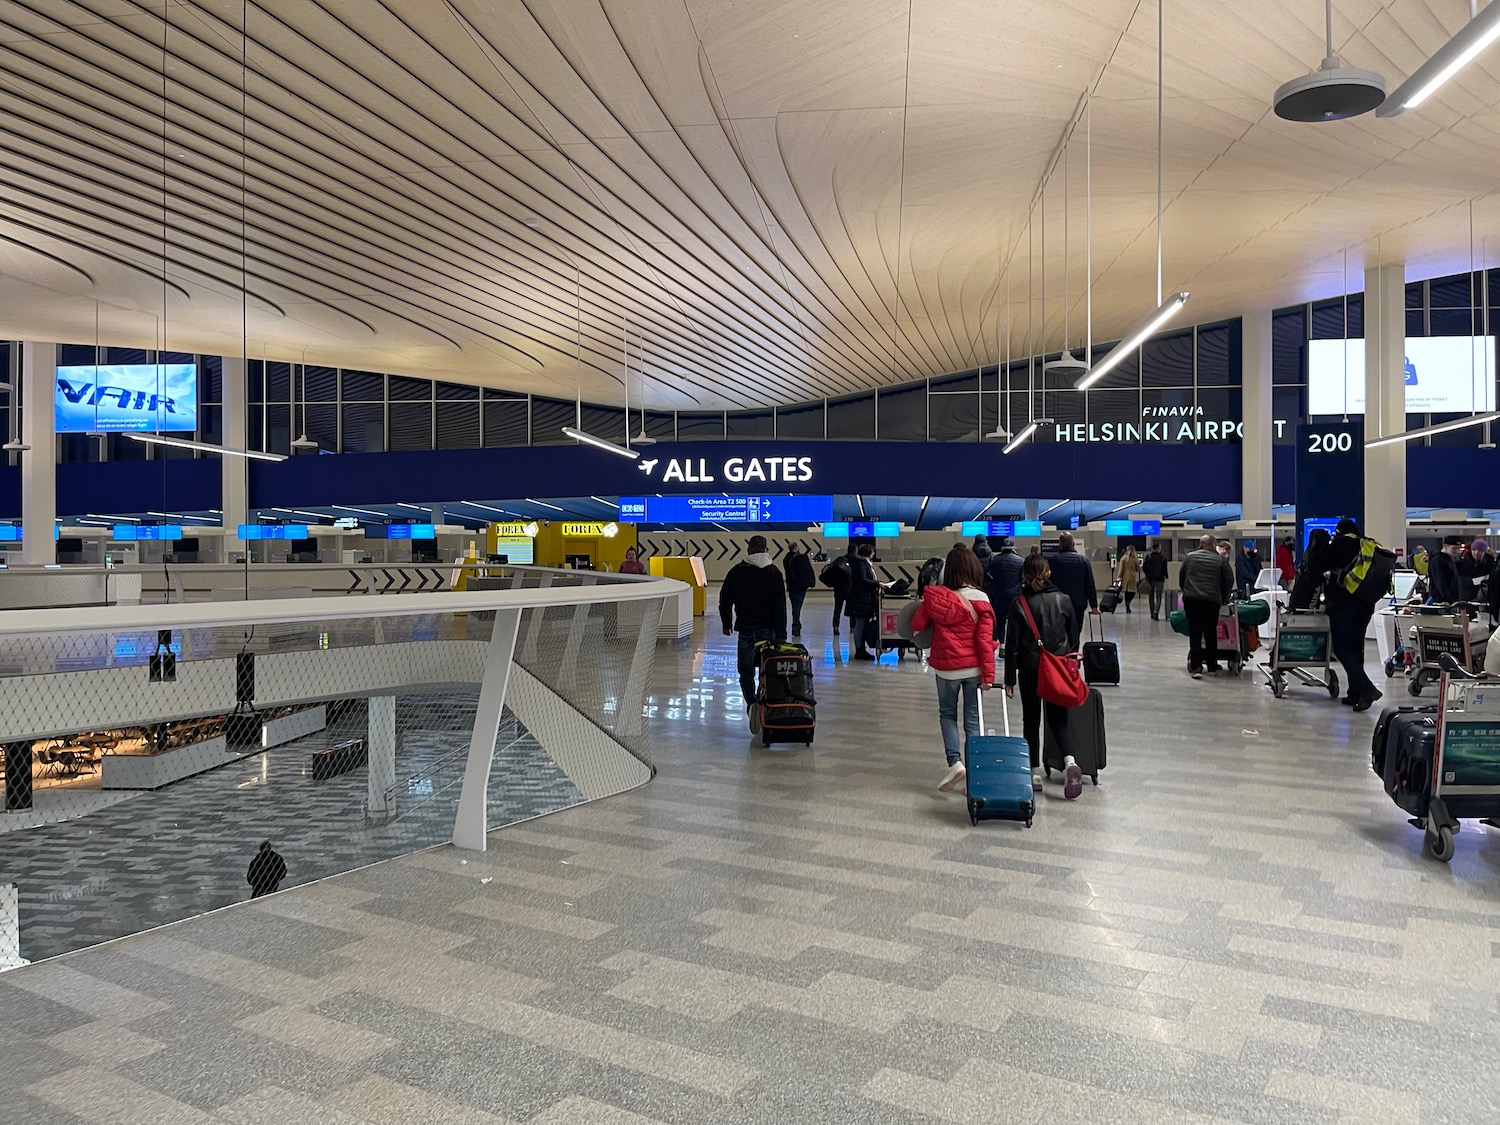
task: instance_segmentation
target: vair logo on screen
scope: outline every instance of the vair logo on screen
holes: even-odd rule
[[[1418,386],[1418,375],[1416,366],[1409,357],[1404,357],[1404,386]]]
[[[666,461],[661,477],[661,482],[712,483],[722,479],[736,483],[757,481],[794,483],[811,481],[814,477],[812,457],[804,457],[730,458],[725,460],[716,472],[711,469],[707,458],[674,458]],[[639,462],[637,468],[650,477],[662,459],[651,459]]]

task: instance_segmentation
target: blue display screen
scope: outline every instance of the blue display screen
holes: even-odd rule
[[[62,433],[95,433],[141,431],[194,431],[197,427],[197,364],[179,364],[134,364],[63,366],[56,369],[54,413],[56,431]]]
[[[388,525],[372,525],[365,528],[365,538],[383,538],[395,540],[428,540],[436,538],[436,527],[432,524],[392,524]]]
[[[901,531],[901,524],[897,521],[859,521],[855,522],[824,522],[822,532],[825,538],[898,538]]]
[[[1151,536],[1160,534],[1160,520],[1106,520],[1104,524],[1104,534],[1110,536]]]
[[[272,524],[259,524],[257,525],[237,525],[237,537],[243,541],[278,540],[301,540],[309,538],[310,525]]]
[[[139,541],[180,540],[183,536],[183,527],[179,525],[115,525],[112,532],[112,539],[120,542]]]
[[[823,524],[831,521],[833,514],[833,499],[831,495],[810,495],[730,496],[705,496],[622,497],[619,502],[619,521],[627,523],[734,523],[747,524],[764,523]]]
[[[1327,531],[1331,538],[1334,534],[1341,517],[1309,517],[1303,521],[1304,529],[1303,551],[1308,548],[1312,532],[1317,528],[1321,528]]]
[[[1030,521],[1007,521],[963,521],[962,526],[962,534],[966,539],[978,535],[998,538],[1019,536],[1026,537],[1040,537],[1042,533],[1042,524],[1040,520]]]
[[[23,527],[19,525],[0,525],[0,542],[20,542],[23,538]],[[54,524],[53,537],[55,541],[60,538],[60,528]]]

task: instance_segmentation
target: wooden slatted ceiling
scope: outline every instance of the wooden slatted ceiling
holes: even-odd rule
[[[622,398],[622,332],[630,331],[632,402],[682,408],[792,403],[995,361],[1008,291],[1014,351],[1062,346],[1065,266],[1073,346],[1085,336],[1082,135],[1065,153],[1075,190],[1065,202],[1060,174],[1047,192],[1045,311],[1038,223],[1028,272],[1027,210],[1083,90],[1093,84],[1094,337],[1119,336],[1155,297],[1155,4],[1147,0],[269,0],[244,7],[239,0],[1,0],[0,334],[92,341],[138,346],[168,346],[337,364],[616,403]],[[1166,0],[1166,286],[1192,289],[1191,319],[1203,320],[1340,292],[1346,246],[1355,288],[1366,262],[1406,260],[1414,277],[1467,268],[1473,204],[1476,249],[1499,234],[1496,54],[1481,59],[1420,113],[1320,127],[1287,125],[1269,112],[1274,87],[1321,59],[1322,12],[1315,0]],[[1393,86],[1468,18],[1462,0],[1338,0],[1334,36],[1346,63],[1385,72]]]

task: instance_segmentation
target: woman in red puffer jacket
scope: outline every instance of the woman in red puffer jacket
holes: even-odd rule
[[[961,697],[965,740],[980,734],[978,691],[993,686],[995,675],[994,611],[983,589],[983,566],[969,546],[957,546],[947,555],[941,584],[928,585],[911,622],[915,632],[932,628],[933,642],[927,658],[936,675],[940,725],[948,769],[938,788],[948,792],[963,783],[967,772],[960,751],[958,712]]]

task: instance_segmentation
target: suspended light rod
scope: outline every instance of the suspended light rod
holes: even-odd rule
[[[564,435],[578,441],[629,459],[638,459],[640,454],[637,450],[625,448],[586,432],[574,426],[565,426],[560,429]]]
[[[1491,412],[1431,425],[1369,440],[1365,444],[1366,449],[1377,448],[1406,442],[1500,420],[1500,412]]]
[[[1169,321],[1191,297],[1188,292],[1182,291],[1172,295],[1140,325],[1135,329],[1074,385],[1077,390],[1086,390],[1101,380],[1132,352]]]

